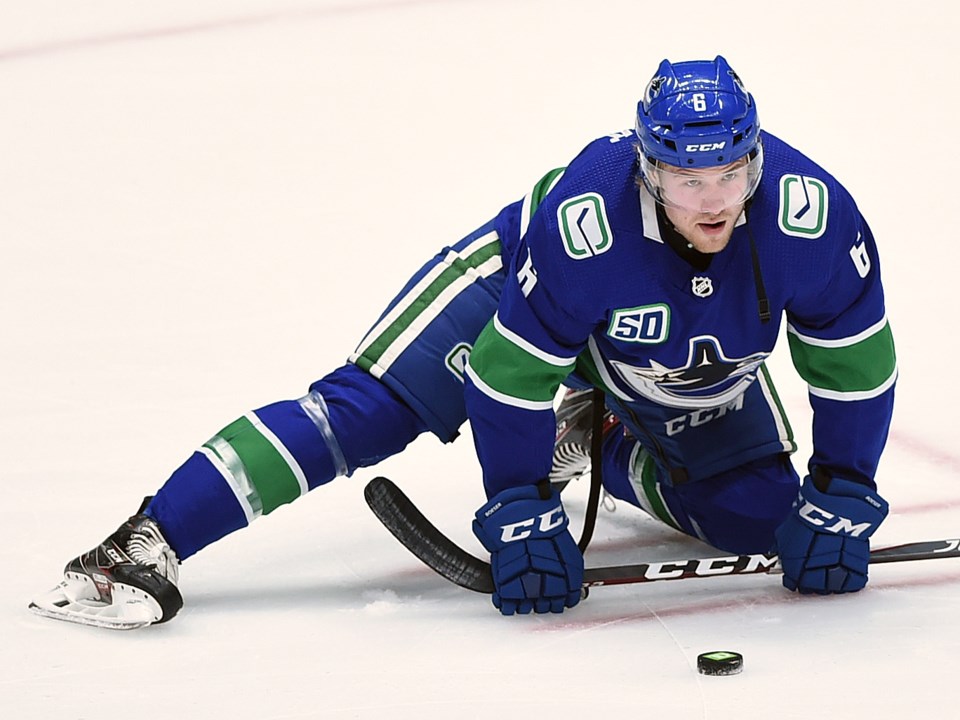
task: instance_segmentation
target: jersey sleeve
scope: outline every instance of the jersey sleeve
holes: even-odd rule
[[[787,307],[787,335],[792,359],[797,371],[806,382],[813,411],[813,451],[809,467],[819,467],[831,476],[859,482],[875,488],[875,473],[887,438],[892,412],[897,369],[893,337],[886,314],[877,248],[869,228],[850,199],[844,216],[837,218],[839,230],[823,263],[821,282],[811,284],[808,292]]]
[[[548,258],[551,239],[551,231],[539,216],[534,216],[509,268],[498,311],[479,336],[470,355],[466,374],[465,400],[488,498],[506,488],[535,483],[547,477],[550,471],[556,430],[553,401],[562,382],[573,369],[577,356],[585,346],[594,323],[571,314],[567,308],[576,304],[558,301],[562,295],[568,302],[560,275],[550,272]]]

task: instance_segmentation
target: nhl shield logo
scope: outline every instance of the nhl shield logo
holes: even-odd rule
[[[697,276],[692,279],[691,286],[692,292],[695,296],[703,298],[708,297],[713,294],[714,291],[711,278]]]

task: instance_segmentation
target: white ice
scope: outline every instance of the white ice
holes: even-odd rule
[[[901,372],[894,426],[878,480],[893,509],[875,545],[954,537],[960,532],[956,357],[958,140],[957,21],[940,3],[807,2],[778,4],[604,0],[276,0],[93,0],[0,2],[0,297],[2,304],[0,427],[4,501],[0,510],[0,718],[582,718],[955,718],[960,697],[954,661],[960,651],[960,560],[877,566],[867,591],[850,597],[801,598],[782,590],[776,577],[727,578],[596,589],[586,603],[562,616],[501,618],[486,597],[458,589],[424,568],[382,529],[361,500],[363,484],[377,473],[392,476],[446,533],[479,554],[467,522],[483,498],[468,431],[452,447],[424,437],[399,457],[328,486],[198,554],[181,568],[185,610],[171,624],[126,634],[45,621],[26,611],[30,597],[56,584],[64,563],[111,532],[193,449],[238,415],[275,400],[300,396],[310,382],[342,362],[385,303],[421,262],[523,194],[547,169],[567,162],[590,138],[631,126],[635,104],[658,60],[726,55],[758,98],[763,126],[816,158],[851,189],[878,238]],[[621,506],[601,516],[589,565],[708,555],[711,550]],[[804,389],[782,351],[772,365],[806,457],[810,419]],[[746,670],[730,678],[703,678],[694,671],[696,654],[718,648],[743,652]],[[580,518],[586,488],[575,487],[567,505]]]

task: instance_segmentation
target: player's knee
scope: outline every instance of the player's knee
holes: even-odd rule
[[[692,483],[679,489],[689,516],[705,539],[717,548],[738,554],[768,552],[774,545],[774,533],[791,509],[799,488],[799,478],[787,457],[779,455],[762,459],[698,482]]]
[[[311,394],[319,394],[324,400],[323,412],[350,473],[358,467],[370,466],[404,449],[413,439],[426,430],[426,424],[394,391],[368,373],[348,363],[310,386]]]

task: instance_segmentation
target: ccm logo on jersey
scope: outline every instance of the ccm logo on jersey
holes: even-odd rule
[[[838,534],[842,533],[857,537],[872,527],[872,523],[866,522],[854,525],[852,521],[824,510],[806,499],[799,510],[799,515],[806,521],[815,526],[822,527],[826,530]]]
[[[562,525],[566,519],[561,506],[557,504],[555,508],[536,517],[502,526],[501,541],[505,543],[526,539],[532,535],[532,529],[535,525],[540,533],[546,533]]]
[[[698,409],[690,413],[673,418],[665,423],[666,432],[668,436],[673,436],[683,431],[689,427],[693,428],[698,427],[725,416],[729,412],[734,412],[742,410],[744,405],[744,394],[742,393],[732,401],[716,408]]]
[[[687,152],[709,152],[723,149],[726,143],[725,142],[721,142],[698,144],[687,144],[685,150]]]

